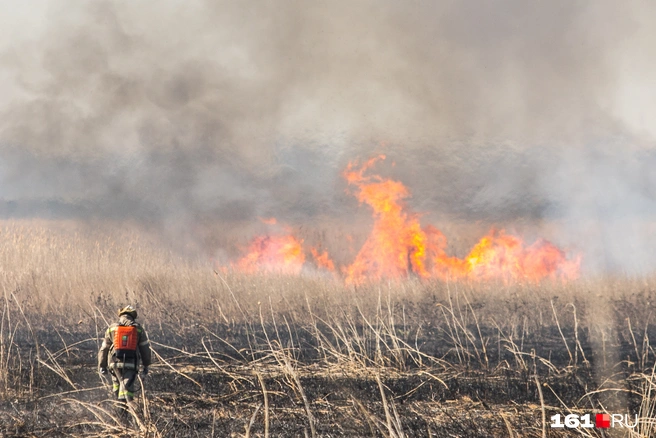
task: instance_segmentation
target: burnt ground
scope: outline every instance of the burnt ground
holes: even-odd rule
[[[267,416],[270,437],[313,436],[330,437],[491,437],[508,436],[541,437],[543,408],[547,421],[555,414],[599,412],[602,404],[609,411],[636,413],[640,409],[642,376],[654,362],[650,346],[644,355],[629,336],[618,334],[608,348],[615,350],[618,360],[603,367],[584,330],[579,334],[580,352],[574,344],[575,335],[565,326],[563,336],[571,341],[568,352],[557,326],[545,326],[516,340],[503,338],[490,327],[470,328],[481,336],[459,349],[439,327],[423,329],[421,337],[408,335],[404,338],[418,349],[375,347],[376,339],[368,339],[364,351],[350,351],[345,346],[328,352],[310,331],[297,326],[277,333],[274,342],[269,336],[276,328],[258,331],[249,326],[226,325],[177,327],[161,325],[149,330],[157,358],[137,398],[138,421],[119,422],[108,389],[96,372],[97,340],[94,327],[52,328],[33,333],[17,331],[0,409],[0,437],[112,436],[215,437],[264,436]],[[573,432],[546,427],[547,436],[569,436]],[[334,346],[340,345],[327,329],[322,334]],[[649,325],[642,338],[656,335],[656,328]],[[600,430],[591,429],[588,436],[604,436]],[[388,336],[377,341],[392,343]]]

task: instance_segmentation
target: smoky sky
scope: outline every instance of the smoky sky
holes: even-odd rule
[[[358,204],[346,194],[341,172],[349,161],[384,153],[389,157],[379,170],[408,184],[413,208],[456,221],[555,220],[565,224],[560,239],[568,245],[593,247],[598,266],[622,269],[654,255],[649,224],[655,213],[656,130],[651,123],[656,112],[656,92],[650,81],[654,76],[654,7],[643,2],[588,1],[329,1],[91,1],[35,1],[26,6],[3,0],[0,27],[0,213],[9,216],[29,216],[128,219],[174,227],[196,222],[245,223],[273,215],[293,224],[310,224],[316,217],[349,217]]]

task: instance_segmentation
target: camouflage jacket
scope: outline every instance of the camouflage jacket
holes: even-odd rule
[[[138,368],[140,360],[144,367],[148,367],[152,363],[150,344],[146,333],[142,326],[126,315],[121,315],[118,323],[112,324],[107,330],[105,334],[104,339],[98,354],[98,368],[108,368],[108,364],[109,358],[115,359],[115,355],[113,343],[115,331],[119,325],[124,326],[136,326],[138,335],[137,344],[137,356],[135,366]]]

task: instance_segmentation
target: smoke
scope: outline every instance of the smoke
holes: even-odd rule
[[[643,54],[654,52],[654,6],[639,2],[561,1],[541,2],[413,1],[251,2],[162,0],[155,2],[31,2],[30,7],[2,0],[0,63],[0,215],[138,220],[167,230],[192,229],[199,224],[220,224],[225,235],[261,217],[274,216],[295,225],[352,216],[356,202],[344,194],[345,185],[340,174],[348,160],[384,152],[390,157],[382,169],[407,184],[413,192],[412,207],[449,221],[505,223],[520,219],[538,223],[551,220],[562,224],[556,240],[577,249],[593,248],[592,269],[626,270],[655,253],[650,225],[655,210],[653,169],[655,128],[650,123],[656,107],[651,79],[656,70],[653,60]]]

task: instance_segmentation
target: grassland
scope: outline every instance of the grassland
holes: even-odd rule
[[[594,278],[567,284],[481,284],[405,281],[348,288],[334,278],[309,272],[299,277],[244,275],[218,270],[205,258],[182,257],[156,241],[116,227],[25,221],[0,224],[0,436],[296,437],[446,437],[653,436],[655,353],[650,343],[655,334],[656,278]],[[118,419],[108,389],[96,372],[96,354],[102,333],[114,319],[116,309],[128,303],[136,304],[152,342],[156,361],[141,387],[132,418],[127,422]],[[638,414],[641,422],[635,429],[550,429],[550,416],[599,412]]]

